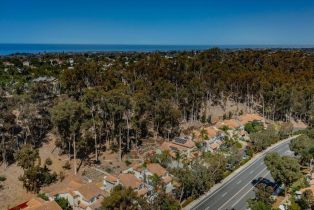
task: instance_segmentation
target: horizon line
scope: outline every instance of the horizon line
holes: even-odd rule
[[[124,43],[16,43],[4,43],[0,42],[0,45],[11,45],[9,44],[16,45],[107,45],[116,46],[120,45],[133,46],[204,46],[204,47],[208,46],[212,47],[219,46],[283,46],[281,47],[288,46],[294,47],[301,46],[309,46],[314,47],[314,44],[161,44],[148,44]]]

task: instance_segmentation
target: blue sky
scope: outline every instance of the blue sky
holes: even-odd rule
[[[88,0],[0,0],[0,43],[77,43],[88,44],[92,43],[99,44],[181,44],[198,45],[263,44],[301,45],[314,44],[314,0],[200,0]]]

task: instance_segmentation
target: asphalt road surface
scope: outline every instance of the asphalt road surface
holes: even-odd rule
[[[254,193],[253,189],[256,182],[253,181],[256,180],[260,177],[273,181],[273,180],[263,161],[265,156],[265,154],[258,158],[247,167],[245,168],[215,191],[207,196],[192,208],[194,210],[229,210],[233,209],[238,210],[243,210],[247,209],[247,200],[254,197]],[[275,147],[267,153],[276,152],[284,156],[288,156],[293,155],[289,148],[289,141],[286,142]]]

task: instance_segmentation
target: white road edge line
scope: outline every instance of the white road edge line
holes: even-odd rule
[[[221,209],[227,204],[236,196],[245,188],[249,185],[253,183],[249,182],[247,182],[249,183],[244,186],[235,194],[229,199],[221,206],[217,209],[219,210]],[[267,169],[266,167],[265,169],[264,169],[256,175],[253,179],[257,178],[258,176],[268,170]],[[205,208],[208,209],[210,208]]]
[[[242,198],[247,195],[259,182],[257,183],[252,187],[245,193],[239,198],[237,202],[233,204],[232,208],[234,208],[234,206],[235,206],[242,200],[240,199],[244,199]],[[268,172],[262,177],[264,178],[269,174],[271,173],[269,172]]]
[[[239,176],[248,169],[256,162],[261,158],[262,158],[269,152],[271,152],[275,150],[280,146],[281,146],[287,142],[288,142],[293,139],[299,136],[300,135],[295,135],[279,142],[278,143],[277,145],[273,145],[275,146],[267,151],[263,151],[266,152],[259,157],[258,157],[249,165],[233,177],[224,183],[218,188],[209,194],[209,196],[206,196],[206,194],[202,195],[204,196],[200,202],[193,205],[189,208],[187,209],[195,209],[197,208],[204,203],[215,194],[220,191],[223,187],[224,186],[230,182],[234,179]]]

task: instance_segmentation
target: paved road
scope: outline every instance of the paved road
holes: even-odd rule
[[[252,181],[262,177],[271,181],[273,180],[263,161],[265,156],[265,154],[258,158],[251,164],[245,168],[215,191],[210,194],[202,200],[196,205],[191,209],[196,210],[226,210],[228,209],[243,210],[247,208],[247,204],[246,201],[250,198],[254,198],[254,185]],[[289,148],[289,141],[279,145],[270,150],[269,152],[277,152],[282,155],[293,155]]]

